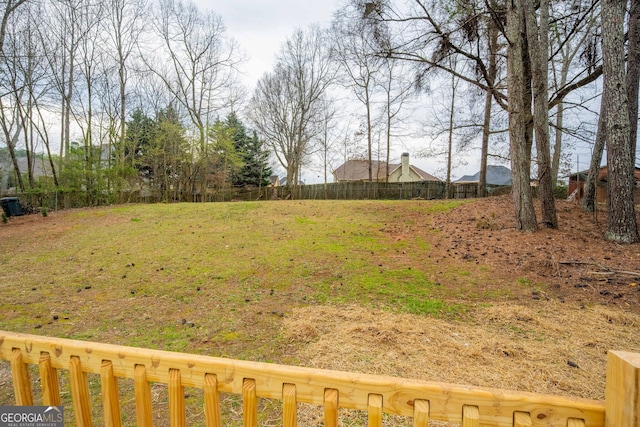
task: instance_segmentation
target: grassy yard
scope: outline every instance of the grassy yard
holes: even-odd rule
[[[274,330],[294,308],[318,304],[354,304],[396,312],[451,317],[463,315],[470,306],[459,299],[466,297],[433,281],[435,266],[428,260],[429,242],[417,236],[394,238],[383,229],[404,222],[403,213],[394,202],[290,202],[282,203],[257,203],[142,205],[64,212],[45,218],[34,227],[12,230],[10,237],[1,239],[2,265],[2,329],[181,351],[214,351],[226,356],[281,362]],[[458,203],[406,204],[411,213],[424,216],[424,223],[415,226],[427,226],[430,213],[449,209]],[[481,272],[451,271],[467,290]]]
[[[453,256],[457,236],[444,232],[439,222],[471,207],[474,202],[418,201],[282,201],[247,203],[134,205],[50,213],[47,218],[36,216],[13,218],[0,229],[0,330],[4,330],[252,360],[415,377],[425,379],[599,398],[604,396],[604,364],[607,349],[640,351],[640,339],[635,331],[640,319],[637,312],[595,304],[561,303],[552,298],[530,298],[547,292],[552,284],[523,276],[521,271],[509,275],[503,267],[467,255]],[[10,405],[12,391],[5,367],[0,367],[0,405]],[[239,403],[230,400],[229,412]]]

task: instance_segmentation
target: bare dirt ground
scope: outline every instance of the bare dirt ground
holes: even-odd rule
[[[507,282],[516,282],[525,276],[531,282],[546,285],[520,297],[524,300],[552,299],[561,302],[574,302],[619,307],[636,313],[640,313],[640,245],[621,245],[609,242],[603,239],[607,221],[606,212],[602,206],[596,215],[584,213],[576,202],[557,201],[559,230],[542,229],[535,233],[523,233],[515,230],[513,207],[510,196],[479,200],[456,209],[454,215],[448,214],[438,216],[434,221],[434,226],[442,230],[441,237],[434,247],[443,259],[471,260],[492,267],[492,273],[502,278]]]

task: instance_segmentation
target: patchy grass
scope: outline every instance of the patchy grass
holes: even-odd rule
[[[0,252],[16,254],[2,261],[2,311],[7,314],[0,321],[2,329],[176,350],[209,352],[220,345],[227,356],[273,360],[279,344],[273,338],[273,324],[297,306],[329,302],[367,305],[394,311],[414,312],[447,317],[460,312],[440,299],[443,294],[433,283],[434,266],[422,262],[430,244],[420,236],[389,234],[388,227],[423,227],[432,212],[443,212],[460,204],[449,202],[406,203],[415,216],[405,223],[398,202],[288,202],[276,203],[168,204],[123,206],[53,213],[23,234],[6,226],[0,232],[12,235],[1,239]],[[242,347],[242,342],[254,341],[262,333],[271,344],[263,347],[263,355]],[[415,300],[434,300],[427,310]]]
[[[250,203],[132,205],[60,212],[16,218],[0,228],[0,329],[5,330],[251,360],[304,365],[599,398],[603,395],[604,362],[606,349],[640,351],[640,340],[634,330],[640,319],[633,309],[600,306],[583,297],[592,288],[551,285],[551,274],[542,277],[525,268],[536,251],[549,251],[548,240],[528,245],[507,238],[502,216],[485,212],[468,214],[469,220],[460,219],[475,204],[456,201],[281,201]],[[12,391],[5,364],[0,363],[0,404],[11,404]],[[227,425],[240,425],[238,396],[224,396],[224,413],[233,419]],[[166,389],[154,384],[154,403],[161,415],[166,408]],[[559,302],[549,295],[568,289],[580,297],[575,304]],[[263,400],[265,424],[279,411],[279,404]],[[318,411],[300,409],[309,426],[317,421]],[[190,398],[198,408],[202,394],[189,390]],[[197,423],[202,414],[197,410],[188,416]],[[463,234],[465,226],[482,235]],[[354,425],[362,424],[359,415],[354,415]],[[567,365],[568,360],[578,363],[579,369]],[[492,226],[477,225],[488,218]],[[523,255],[515,251],[521,247],[528,252]],[[512,240],[512,247],[500,246]]]

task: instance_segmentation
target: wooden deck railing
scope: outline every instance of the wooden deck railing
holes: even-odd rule
[[[121,426],[121,418],[117,378],[129,378],[134,384],[137,426],[152,426],[151,382],[168,384],[169,420],[161,425],[186,426],[184,387],[195,387],[204,390],[204,410],[207,427],[224,425],[220,409],[220,391],[242,395],[244,426],[251,427],[258,426],[258,397],[282,400],[283,426],[297,426],[297,402],[324,406],[324,426],[338,426],[338,408],[347,408],[368,411],[368,426],[382,426],[382,413],[413,417],[413,426],[427,426],[430,419],[459,423],[463,426],[479,426],[638,427],[640,411],[640,353],[609,352],[605,401],[599,401],[396,378],[244,361],[14,333],[0,331],[0,359],[10,361],[16,406],[34,405],[29,365],[38,365],[42,392],[42,405],[61,405],[57,370],[68,370],[76,426],[92,426],[91,404],[87,373],[99,374],[105,426]]]

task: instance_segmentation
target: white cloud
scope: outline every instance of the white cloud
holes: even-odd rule
[[[243,67],[247,86],[252,90],[258,79],[273,66],[274,58],[283,43],[297,29],[303,29],[314,23],[325,25],[329,23],[336,6],[335,2],[329,1],[302,2],[298,0],[237,0],[233,1],[223,0],[196,0],[195,3],[203,10],[210,10],[221,16],[226,27],[228,36],[236,40],[248,58]]]

